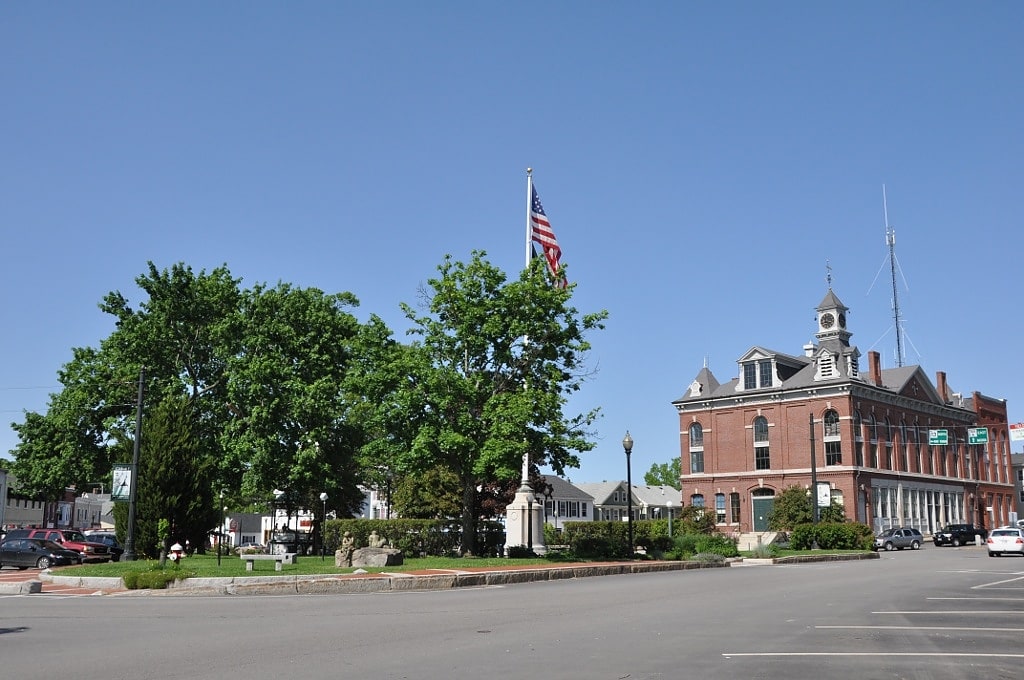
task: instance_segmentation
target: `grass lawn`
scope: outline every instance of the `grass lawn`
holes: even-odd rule
[[[333,554],[322,560],[320,556],[299,556],[295,564],[282,564],[282,572],[276,572],[274,561],[258,561],[254,563],[254,571],[246,572],[245,562],[236,555],[222,556],[219,565],[216,555],[194,555],[182,559],[179,566],[167,560],[165,569],[169,571],[180,570],[183,577],[223,577],[265,575],[303,575],[352,573],[356,568],[335,568]],[[461,569],[498,566],[503,567],[529,565],[565,563],[573,560],[563,557],[553,558],[527,558],[519,559],[497,558],[450,558],[434,557],[405,559],[402,565],[383,568],[363,568],[368,572],[391,572],[414,571],[426,569]],[[110,577],[118,577],[129,571],[144,571],[159,568],[159,560],[138,560],[131,562],[112,562],[77,566],[54,569],[54,573],[65,575]]]

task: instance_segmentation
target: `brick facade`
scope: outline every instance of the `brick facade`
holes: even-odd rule
[[[1006,402],[974,392],[967,398],[951,391],[944,372],[937,373],[934,385],[918,365],[883,369],[878,352],[869,352],[867,373],[860,373],[858,349],[850,344],[845,322],[847,309],[830,290],[818,309],[818,343],[805,346],[801,357],[754,347],[738,360],[738,376],[722,385],[707,368],[702,369],[684,396],[673,402],[679,414],[683,504],[701,503],[718,513],[720,530],[731,534],[766,530],[773,497],[794,484],[811,490],[812,480],[827,487],[833,502],[841,503],[848,519],[868,523],[875,531],[894,526],[914,526],[926,534],[949,522],[972,522],[991,527],[1006,524],[1015,508]],[[968,428],[987,427],[988,444],[967,444]],[[948,436],[947,446],[929,446],[929,432],[944,429]]]

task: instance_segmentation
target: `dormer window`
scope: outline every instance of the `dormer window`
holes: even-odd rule
[[[743,390],[751,390],[759,388],[767,388],[773,386],[773,363],[771,359],[762,359],[755,361],[749,361],[742,364],[743,376]]]

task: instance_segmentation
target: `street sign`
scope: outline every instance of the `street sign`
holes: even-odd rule
[[[1010,437],[1011,441],[1024,441],[1024,423],[1009,424],[1010,433]]]
[[[968,444],[988,444],[988,428],[968,428]]]
[[[943,446],[948,445],[948,430],[944,429],[931,429],[928,431],[929,439],[928,444],[931,445]]]

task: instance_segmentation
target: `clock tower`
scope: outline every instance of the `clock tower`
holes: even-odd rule
[[[816,309],[818,326],[818,330],[815,336],[819,342],[838,341],[841,346],[849,346],[849,340],[852,334],[847,330],[847,314],[849,310],[838,298],[830,288],[825,297]]]

